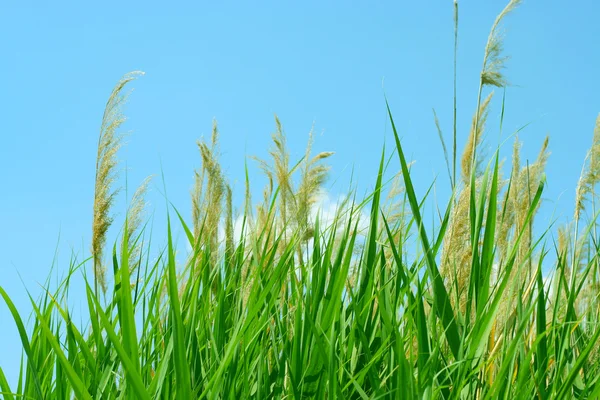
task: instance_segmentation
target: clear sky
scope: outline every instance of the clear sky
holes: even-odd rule
[[[72,250],[81,258],[89,256],[96,147],[104,105],[114,84],[128,71],[143,70],[147,74],[132,84],[135,89],[125,110],[129,119],[124,130],[130,132],[120,156],[132,188],[148,175],[164,173],[169,198],[187,217],[194,170],[201,164],[195,141],[210,132],[213,117],[219,121],[223,164],[239,205],[243,191],[244,163],[248,154],[266,157],[276,112],[284,125],[294,158],[301,157],[312,124],[317,132],[315,151],[335,150],[329,192],[333,199],[347,190],[352,168],[360,192],[373,185],[382,146],[392,138],[385,111],[384,90],[388,97],[408,156],[416,161],[414,175],[420,195],[437,175],[437,197],[446,202],[448,181],[431,111],[435,107],[449,145],[452,125],[453,1],[402,1],[332,2],[194,2],[61,2],[5,1],[0,4],[0,179],[0,282],[25,316],[30,312],[24,286],[37,296],[58,249],[56,269],[62,275],[68,268]],[[505,73],[512,85],[506,90],[505,135],[530,122],[522,134],[524,159],[534,159],[546,133],[551,135],[545,201],[538,223],[547,224],[554,214],[562,220],[571,215],[575,188],[600,106],[600,51],[600,3],[594,0],[571,2],[529,0],[505,20],[505,53],[511,56]],[[479,73],[489,29],[506,0],[474,1],[460,1],[458,68],[459,152],[464,144],[475,108]],[[0,303],[0,363],[14,383],[21,349],[16,329],[4,303]],[[158,241],[163,237],[166,216],[160,178],[154,181],[150,195]],[[487,146],[497,145],[501,92],[497,90],[488,125]],[[264,181],[252,162],[248,161],[257,199]],[[119,224],[124,211],[123,195],[116,209]],[[501,152],[509,156],[512,141]]]

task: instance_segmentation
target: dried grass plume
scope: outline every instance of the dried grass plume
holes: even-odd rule
[[[126,101],[127,95],[122,93],[127,84],[144,73],[140,71],[135,71],[125,75],[114,88],[107,102],[101,124],[96,163],[95,188],[93,212],[92,235],[92,253],[94,265],[94,271],[96,286],[100,285],[101,289],[105,292],[107,288],[106,275],[106,269],[102,261],[107,232],[114,219],[110,216],[110,209],[120,188],[112,188],[116,179],[118,162],[117,153],[122,144],[122,135],[118,133],[119,127],[124,123],[126,119],[122,112],[122,108]]]

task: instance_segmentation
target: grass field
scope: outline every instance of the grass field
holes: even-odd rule
[[[30,327],[1,286],[0,294],[10,310],[22,340],[23,355],[18,382],[11,386],[0,368],[0,388],[3,399],[190,399],[194,398],[461,399],[529,398],[533,399],[600,398],[599,251],[595,186],[600,180],[600,118],[590,122],[591,147],[576,190],[575,209],[571,224],[542,230],[533,228],[545,182],[548,139],[544,142],[535,163],[522,165],[517,131],[509,168],[503,168],[497,150],[485,158],[480,156],[493,89],[506,86],[500,25],[519,3],[512,0],[496,19],[485,48],[477,104],[465,149],[456,151],[456,125],[447,146],[440,132],[453,195],[439,211],[433,226],[424,222],[424,205],[433,192],[416,193],[390,106],[388,111],[394,137],[394,148],[382,151],[374,192],[362,199],[350,195],[338,208],[335,218],[321,220],[314,204],[327,178],[329,152],[311,154],[312,137],[301,160],[291,160],[281,122],[277,119],[269,161],[256,159],[269,181],[259,202],[250,198],[251,179],[246,172],[246,196],[242,204],[241,229],[234,229],[233,194],[219,162],[219,133],[215,122],[211,140],[197,143],[202,163],[191,196],[192,220],[186,221],[175,207],[169,206],[166,248],[158,248],[159,258],[151,261],[151,233],[144,217],[146,180],[131,198],[123,221],[113,221],[112,204],[119,192],[116,177],[127,86],[141,73],[129,73],[115,86],[107,103],[98,143],[91,250],[88,259],[72,263],[65,280],[32,304],[34,313]],[[81,324],[72,319],[73,312],[66,305],[73,275],[84,275],[87,311]],[[172,234],[175,224],[184,230],[190,250],[184,263],[177,263]],[[401,171],[393,171],[393,179],[386,179],[389,159],[400,162]],[[118,242],[106,244],[110,226],[120,231]]]

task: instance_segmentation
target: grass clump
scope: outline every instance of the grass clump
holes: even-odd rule
[[[553,231],[533,229],[544,186],[549,143],[545,138],[535,163],[521,163],[521,142],[515,137],[510,174],[504,178],[498,149],[485,158],[481,149],[492,103],[491,93],[481,101],[483,88],[506,86],[498,25],[519,3],[513,0],[496,19],[486,47],[475,114],[460,161],[456,152],[456,112],[451,157],[443,144],[453,194],[430,228],[423,217],[427,196],[418,197],[389,106],[389,118],[394,137],[393,155],[382,152],[374,189],[362,202],[351,192],[332,219],[323,219],[315,204],[329,173],[329,152],[312,154],[312,131],[303,158],[292,161],[282,124],[276,116],[269,161],[256,159],[269,182],[256,209],[250,195],[250,178],[247,170],[242,216],[235,218],[233,193],[219,162],[219,133],[215,121],[210,141],[198,141],[201,168],[194,172],[190,222],[172,207],[167,214],[167,245],[156,250],[144,238],[146,234],[144,195],[150,182],[146,179],[132,197],[122,229],[111,251],[112,280],[107,277],[105,255],[106,233],[112,223],[110,208],[119,190],[114,188],[124,100],[122,90],[137,74],[126,75],[112,91],[103,117],[97,159],[92,248],[89,259],[73,260],[66,278],[52,291],[49,285],[39,301],[31,300],[33,319],[28,327],[6,292],[0,286],[0,294],[12,315],[24,347],[18,383],[9,383],[0,367],[0,392],[3,399],[177,399],[200,398],[482,399],[513,398],[552,399],[600,397],[598,236],[594,188],[599,179],[600,117],[595,125],[593,145],[576,189],[574,222]],[[67,304],[72,277],[91,266],[94,275],[84,274],[86,313],[78,324]],[[176,260],[172,232],[173,223],[179,224],[191,251],[180,265]],[[385,179],[390,155],[400,163],[389,188]],[[457,41],[458,4],[454,2],[455,45]],[[153,250],[159,255],[154,261],[142,256]],[[434,112],[439,135],[444,139]],[[591,205],[591,216],[584,212]]]

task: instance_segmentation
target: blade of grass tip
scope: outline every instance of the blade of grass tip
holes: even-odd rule
[[[177,209],[176,209],[174,205],[170,204],[177,215],[182,227],[183,227],[185,233],[187,238],[190,245],[190,246],[194,246],[194,241],[195,243],[194,237],[192,232]]]
[[[366,255],[364,272],[361,281],[358,297],[360,304],[359,317],[367,308],[371,301],[370,296],[374,278],[374,269],[376,262],[376,244],[378,232],[377,226],[378,224],[379,206],[381,191],[381,186],[385,156],[385,147],[382,154],[371,207],[371,218],[368,236],[366,246]]]
[[[4,289],[0,285],[0,294],[3,298],[12,315],[17,327],[24,351],[27,356],[28,360],[27,364],[31,366],[30,370],[31,370],[37,391],[41,399],[46,398],[42,390],[38,373],[37,366],[35,365],[35,361],[25,327],[19,313],[14,304]]]
[[[169,298],[173,320],[174,338],[174,355],[177,390],[177,396],[183,398],[188,399],[192,399],[190,377],[186,355],[184,331],[178,294],[177,281],[173,243],[172,239],[170,217],[167,215],[168,245],[168,286]]]
[[[133,305],[134,311],[137,307],[140,293],[140,287],[142,272],[142,268],[144,257],[143,251],[140,251],[138,258],[135,262],[136,262],[138,266],[135,270],[135,280],[134,278],[135,286],[135,290],[133,294]],[[145,248],[145,241],[142,235],[147,225],[145,224],[138,236],[138,241],[141,237],[141,242],[139,245],[141,249]],[[145,270],[146,274],[144,276],[148,277],[147,273],[148,271],[148,261],[145,265]],[[151,243],[151,237],[150,242],[146,248],[152,248]],[[143,312],[142,315],[146,315]]]
[[[486,168],[483,175],[481,183],[481,189],[479,195],[479,199],[477,199],[477,185],[474,170],[472,170],[471,181],[471,186],[472,204],[475,206],[468,212],[475,216],[475,224],[471,226],[471,238],[473,257],[473,264],[477,264],[477,273],[479,274],[479,268],[481,267],[479,264],[481,260],[479,252],[479,245],[482,232],[486,206],[486,200],[489,177],[489,168]]]
[[[381,213],[382,218],[388,237],[390,247],[392,251],[392,254],[397,265],[397,273],[401,281],[401,285],[396,286],[396,290],[400,290],[402,288],[399,286],[409,286],[410,282],[406,274],[404,269],[404,265],[402,262],[395,243],[394,242],[394,237],[389,226],[387,219],[382,211]],[[409,290],[408,293],[413,294]]]
[[[505,109],[505,103],[506,91],[506,87],[504,87],[503,90],[503,94],[501,108],[500,122],[499,131],[499,145],[500,147],[500,142],[502,135],[504,119]]]
[[[19,373],[17,383],[17,388],[15,393],[22,393],[23,378],[24,362],[24,355],[22,350],[21,353],[19,365]]]
[[[455,357],[459,358],[460,342],[460,337],[459,330],[449,298],[442,278],[437,267],[434,254],[430,245],[420,213],[418,204],[406,160],[400,142],[389,105],[386,98],[386,104],[396,144],[396,149],[400,159],[406,191],[413,215],[416,221],[422,246],[425,254],[425,259],[433,281],[434,299],[434,305],[437,313],[444,327],[444,331],[450,348]]]
[[[355,247],[356,233],[359,221],[357,220],[353,225],[351,220],[352,216],[349,216],[349,219],[346,230],[344,233],[344,242],[348,240],[348,245],[341,248],[339,258],[341,265],[339,274],[336,275],[337,279],[332,280],[330,284],[331,290],[328,297],[332,299],[327,308],[323,313],[322,322],[324,328],[330,327],[334,320],[334,314],[338,311],[342,301],[342,295],[352,258],[352,251]],[[352,226],[354,227],[354,232],[351,231]],[[344,247],[346,250],[344,255],[343,252]]]
[[[469,212],[471,255],[471,260],[469,281],[466,306],[464,315],[465,317],[464,327],[470,326],[471,310],[473,305],[472,299],[475,299],[475,303],[476,311],[480,300],[478,283],[480,279],[480,268],[479,241],[483,219],[485,194],[486,190],[481,190],[480,201],[480,207],[477,207],[476,178],[475,177],[475,161],[472,161],[469,189]],[[482,188],[487,188],[488,174],[489,170],[486,169],[483,177]],[[462,333],[467,335],[467,328]]]
[[[167,211],[168,248],[167,271],[167,286],[174,331],[174,359],[176,378],[177,392],[177,396],[183,398],[192,398],[191,391],[191,384],[190,375],[186,358],[184,331],[181,313],[177,283],[177,275],[175,265],[174,251],[172,238],[170,217]],[[163,183],[166,205],[168,211],[169,205],[167,194],[166,182],[161,160],[161,175]]]
[[[435,255],[443,243],[443,241],[449,223],[452,207],[454,200],[455,194],[453,192],[448,202],[448,207],[447,205],[446,211],[440,225],[435,243],[433,249]]]

